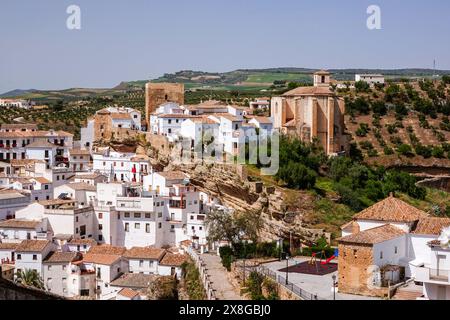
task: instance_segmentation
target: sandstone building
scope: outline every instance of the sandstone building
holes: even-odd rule
[[[330,73],[326,71],[319,71],[314,74],[314,86],[304,87],[300,87],[287,92],[281,96],[272,98],[271,105],[271,115],[273,120],[274,128],[278,130],[283,134],[297,136],[303,141],[311,143],[316,137],[320,144],[328,155],[333,155],[347,150],[348,142],[347,135],[344,134],[345,129],[344,120],[345,107],[344,100],[336,95],[330,88]]]
[[[150,83],[150,82],[146,84],[145,92],[146,100],[146,120],[148,125],[150,122],[150,115],[161,105],[168,102],[172,102],[177,103],[180,105],[184,105],[184,84],[174,83]]]

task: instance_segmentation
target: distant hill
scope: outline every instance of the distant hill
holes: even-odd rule
[[[166,74],[150,81],[155,82],[175,82],[184,83],[187,89],[199,89],[233,91],[254,91],[265,90],[274,84],[274,82],[290,82],[311,83],[312,79],[311,74],[318,69],[306,68],[283,67],[279,68],[253,69],[240,69],[233,71],[221,73],[187,70],[185,70],[170,74]],[[63,90],[37,90],[33,89],[25,90],[18,89],[0,95],[0,97],[32,99],[37,100],[57,100],[61,99],[68,100],[78,99],[86,97],[111,96],[131,91],[138,91],[143,89],[147,80],[132,81],[122,82],[116,86],[110,89],[101,89],[75,88]],[[428,69],[412,68],[409,69],[330,69],[334,79],[342,81],[354,80],[354,75],[360,73],[380,73],[391,79],[432,77],[435,74],[441,76],[446,74],[450,74],[450,70],[436,70]]]
[[[25,90],[17,89],[1,94],[0,97],[3,98],[8,98],[22,96],[28,95],[33,93],[34,92],[39,91],[35,89],[31,89]]]

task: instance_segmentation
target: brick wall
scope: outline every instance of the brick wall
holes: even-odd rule
[[[371,286],[372,280],[370,268],[373,264],[373,250],[372,246],[366,245],[359,245],[339,244],[338,273],[339,277],[338,282],[339,293],[344,293],[368,296],[376,296],[380,297],[387,296],[387,288],[380,288]]]

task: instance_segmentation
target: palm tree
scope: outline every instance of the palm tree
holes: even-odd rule
[[[34,287],[38,289],[45,290],[45,288],[43,280],[40,276],[36,270],[35,270],[25,269],[27,270],[22,270],[17,272],[16,274],[16,278],[15,282],[23,285],[26,286]]]

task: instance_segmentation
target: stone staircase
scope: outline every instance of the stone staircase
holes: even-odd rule
[[[423,295],[423,292],[421,291],[417,291],[416,289],[412,290],[408,288],[399,288],[396,293],[393,297],[392,300],[415,300]]]

